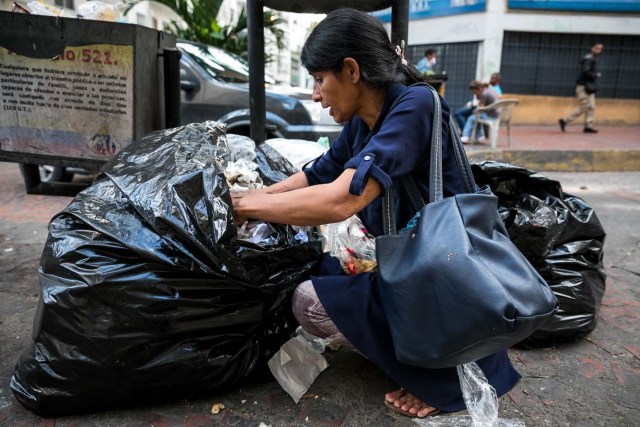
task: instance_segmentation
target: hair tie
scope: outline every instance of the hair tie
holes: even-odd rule
[[[395,50],[396,54],[401,58],[401,63],[404,65],[409,65],[404,57],[404,53],[405,41],[403,40],[401,40],[401,44],[400,45],[396,45]]]

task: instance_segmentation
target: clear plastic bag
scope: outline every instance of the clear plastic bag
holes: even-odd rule
[[[326,240],[325,251],[330,252],[331,256],[338,258],[345,272],[350,275],[376,270],[377,264],[375,254],[375,238],[369,234],[357,216],[353,216],[346,220],[341,222],[326,225],[322,228],[322,232]]]
[[[254,161],[256,158],[256,145],[254,141],[250,138],[246,136],[234,134],[227,134],[228,145],[231,152],[230,161],[236,161],[242,159],[250,161]]]
[[[489,384],[483,372],[475,362],[457,366],[457,370],[465,404],[469,414],[468,416],[437,416],[424,419],[413,419],[417,424],[424,427],[525,427],[524,421],[519,420],[498,418],[498,411],[499,407],[498,400],[495,389]]]

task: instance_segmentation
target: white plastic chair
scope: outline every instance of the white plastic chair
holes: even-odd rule
[[[476,117],[471,135],[476,135],[476,128],[480,125],[488,125],[490,130],[489,135],[492,149],[496,149],[500,124],[506,124],[508,137],[508,145],[511,146],[510,137],[510,124],[513,108],[519,103],[519,99],[502,99],[490,105],[476,108],[473,113]],[[494,111],[499,110],[499,116],[494,119],[484,119],[480,118],[480,113],[485,112]]]

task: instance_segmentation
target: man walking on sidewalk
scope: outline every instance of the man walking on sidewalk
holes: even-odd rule
[[[559,125],[563,133],[567,124],[573,121],[581,115],[585,114],[585,122],[584,133],[595,133],[599,132],[593,126],[594,122],[595,102],[595,94],[597,90],[597,80],[602,75],[597,70],[595,58],[601,54],[603,49],[603,44],[599,43],[594,43],[591,47],[590,52],[585,55],[580,62],[580,71],[576,83],[576,94],[580,104],[569,116],[559,119]]]

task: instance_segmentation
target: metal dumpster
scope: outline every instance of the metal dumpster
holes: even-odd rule
[[[0,13],[0,160],[31,164],[42,164],[97,169],[128,143],[151,131],[179,125],[179,53],[175,48],[175,36],[137,25],[6,12]],[[27,193],[63,194],[78,191],[42,182],[32,168],[23,167]]]

